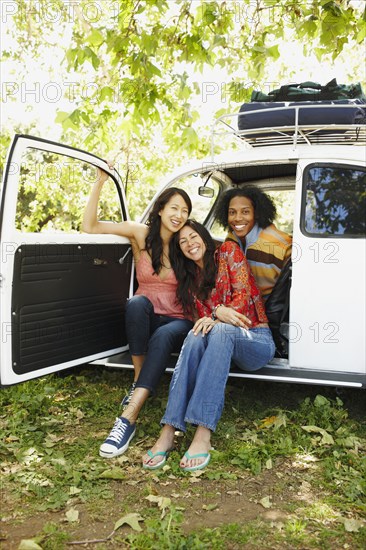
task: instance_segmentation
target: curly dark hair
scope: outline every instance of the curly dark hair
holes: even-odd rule
[[[189,218],[183,227],[189,226],[201,237],[206,247],[203,259],[204,266],[202,270],[196,265],[194,261],[189,259],[183,254],[179,243],[181,230],[173,236],[170,242],[170,256],[178,283],[177,292],[177,299],[182,304],[185,314],[192,315],[194,312],[194,296],[196,296],[201,300],[207,299],[210,292],[215,285],[217,270],[214,255],[216,245],[209,232],[204,226],[195,220]]]
[[[263,229],[272,224],[277,214],[275,205],[271,197],[259,188],[254,186],[248,186],[244,187],[232,188],[225,192],[219,200],[215,209],[215,215],[217,220],[224,228],[228,228],[228,213],[230,201],[235,197],[240,196],[248,198],[251,202],[254,208],[255,221],[258,223],[259,227]]]
[[[173,196],[180,195],[186,203],[188,208],[188,216],[192,210],[192,204],[189,195],[182,189],[175,187],[170,187],[162,192],[157,198],[149,215],[146,223],[149,228],[148,234],[145,241],[146,248],[151,255],[152,265],[155,273],[158,274],[162,268],[162,264],[163,242],[160,234],[161,222],[160,212]]]

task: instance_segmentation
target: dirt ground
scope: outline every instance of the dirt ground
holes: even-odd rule
[[[61,528],[70,533],[73,541],[98,540],[106,538],[113,530],[114,524],[119,517],[118,504],[137,491],[143,500],[147,486],[150,493],[169,498],[184,512],[183,532],[190,532],[202,527],[213,528],[219,525],[237,522],[243,524],[256,519],[280,524],[292,515],[286,510],[288,502],[297,502],[299,506],[305,501],[312,501],[315,497],[306,478],[317,466],[313,464],[301,465],[287,460],[278,463],[276,469],[266,471],[259,475],[241,474],[237,480],[208,480],[203,478],[203,472],[197,472],[183,481],[171,474],[166,478],[160,479],[151,472],[142,471],[138,477],[134,476],[134,482],[118,481],[111,481],[111,488],[114,492],[114,500],[104,501],[103,509],[98,510],[98,515],[88,512],[86,505],[79,502],[77,506],[79,513],[79,523],[75,525],[65,524],[65,511],[41,513],[34,515],[31,519],[13,518],[6,518],[1,527],[1,549],[6,550],[17,550],[21,540],[34,538],[48,522],[59,523]],[[118,536],[131,532],[131,527],[123,526],[118,531]],[[131,506],[131,512],[140,512],[142,507],[137,504]],[[84,548],[93,548],[95,544],[85,544]],[[6,494],[2,506],[6,506]]]
[[[183,513],[183,532],[189,533],[202,528],[213,528],[224,524],[235,523],[245,525],[254,520],[266,521],[275,529],[281,530],[285,522],[301,516],[301,509],[315,503],[321,503],[328,496],[326,490],[321,486],[319,464],[316,459],[291,457],[277,459],[271,468],[257,475],[233,466],[229,471],[237,478],[225,480],[226,466],[221,473],[219,459],[212,455],[212,471],[210,466],[204,471],[193,472],[183,478],[175,476],[170,464],[178,457],[171,456],[164,468],[164,476],[141,469],[141,457],[150,441],[145,437],[131,446],[126,454],[106,464],[106,468],[117,467],[126,474],[125,479],[118,480],[112,479],[108,482],[108,490],[114,494],[112,498],[101,498],[91,506],[76,496],[69,500],[67,508],[74,507],[79,511],[78,522],[67,522],[65,516],[65,506],[61,511],[31,513],[24,498],[24,506],[20,513],[13,514],[14,507],[10,496],[2,490],[1,504],[3,519],[0,525],[0,546],[2,550],[18,550],[20,542],[25,539],[32,539],[41,533],[48,522],[59,526],[59,530],[68,533],[72,542],[81,545],[69,547],[98,548],[124,548],[114,539],[126,536],[133,532],[130,526],[124,525],[107,541],[99,545],[82,541],[104,540],[112,533],[116,522],[126,514],[126,507],[130,513],[139,513],[147,520],[146,510],[150,507],[156,508],[157,504],[146,499],[147,495],[170,498],[171,504]],[[351,417],[364,421],[365,415],[365,394],[345,390],[342,395]],[[272,392],[272,403],[295,400],[310,393],[316,395],[317,388],[296,390],[290,397],[279,391],[280,399]],[[214,471],[224,475],[216,479],[209,479],[207,472]],[[349,545],[339,547],[355,550],[351,539]],[[289,550],[292,546],[274,546],[272,550],[283,547]],[[329,518],[329,525],[338,519]],[[322,524],[327,525],[327,516]],[[102,439],[103,433],[97,435]]]

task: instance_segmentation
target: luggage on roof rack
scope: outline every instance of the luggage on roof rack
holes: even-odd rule
[[[268,128],[285,127],[298,125],[303,126],[326,125],[358,125],[366,123],[366,101],[359,99],[342,100],[287,102],[252,102],[243,104],[240,108],[238,119],[238,130],[248,130],[264,128]],[[247,133],[246,137],[256,137],[258,134]],[[293,108],[303,106],[307,108]],[[343,129],[337,130],[341,133]],[[323,133],[328,130],[322,130]]]
[[[287,101],[291,102],[304,101],[327,101],[347,99],[359,99],[365,103],[366,97],[363,91],[360,83],[348,85],[342,84],[338,85],[336,79],[333,79],[324,86],[318,83],[308,81],[298,84],[292,84],[284,85],[279,88],[272,91],[267,94],[260,91],[253,91],[251,97],[251,102],[280,102]]]

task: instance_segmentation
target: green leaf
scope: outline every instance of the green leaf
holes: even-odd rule
[[[274,45],[273,47],[267,48],[266,53],[271,56],[274,60],[277,60],[280,56],[279,47],[278,45]]]
[[[301,426],[303,430],[304,430],[311,433],[318,433],[322,435],[322,439],[320,440],[320,444],[323,445],[334,445],[334,440],[332,436],[325,430],[316,426],[311,425],[309,426]]]
[[[87,46],[84,50],[84,58],[88,58],[91,62],[94,69],[96,69],[98,68],[100,64],[100,60],[99,58],[92,49]]]
[[[98,46],[104,42],[104,37],[101,32],[96,29],[93,29],[92,33],[86,38],[86,41],[92,45],[94,46]]]
[[[84,49],[80,48],[76,50],[77,61],[76,59],[75,64],[75,68],[77,68],[77,64],[78,64],[82,65],[86,57],[86,52]]]
[[[353,448],[357,449],[361,444],[361,442],[359,438],[355,436],[351,435],[347,436],[349,437],[341,438],[337,438],[336,441],[337,445],[341,446],[342,447],[353,449]]]
[[[69,113],[67,112],[62,111],[58,111],[56,116],[55,121],[57,123],[61,123],[61,124],[69,117]]]
[[[67,117],[63,119],[61,123],[64,130],[65,131],[67,131],[69,129],[74,130],[78,130],[78,125],[76,124],[72,121],[70,116],[67,116]],[[57,120],[58,116],[56,116],[56,122],[60,122]]]
[[[330,405],[330,401],[328,399],[321,395],[317,395],[314,401],[314,405],[317,407],[321,407]]]
[[[357,35],[357,42],[360,43],[365,39],[366,35],[366,25],[363,25]]]
[[[68,63],[69,67],[71,67],[75,65],[75,61],[77,57],[77,49],[75,48],[71,49],[68,49],[66,52],[65,56]]]
[[[197,146],[199,141],[198,136],[196,132],[192,127],[187,127],[189,128],[184,128],[182,134],[182,139],[185,143],[190,145],[192,148]]]
[[[114,526],[114,531],[118,530],[122,525],[127,524],[133,529],[140,532],[142,531],[142,529],[139,524],[140,521],[144,521],[144,519],[140,514],[136,513],[131,513],[125,516],[124,516],[117,521]]]
[[[162,75],[162,74],[159,68],[155,65],[151,63],[148,63],[147,66],[147,71],[145,71],[149,74],[154,75],[161,77]]]
[[[98,477],[103,479],[107,479],[122,480],[127,478],[126,474],[119,468],[113,468],[103,471]]]
[[[100,91],[100,100],[102,103],[105,99],[109,99],[112,100],[114,95],[114,89],[108,86],[104,86]]]

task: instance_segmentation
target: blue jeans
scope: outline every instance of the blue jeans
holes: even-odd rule
[[[274,356],[275,348],[271,333],[269,328],[254,328],[249,331],[250,337],[243,329],[224,323],[217,323],[205,337],[200,334],[196,336],[190,331],[183,345],[171,382],[167,407],[161,423],[170,425],[182,431],[186,431],[186,423],[203,426],[214,432],[221,416],[224,404],[225,388],[232,358],[240,368],[251,371],[257,370],[266,365]]]
[[[171,352],[179,352],[181,347],[188,332],[192,327],[194,323],[186,319],[182,319],[156,314],[150,300],[142,295],[137,295],[128,300],[125,313],[126,331],[131,355],[146,355],[136,386],[148,389],[151,393],[155,393],[157,387],[161,377],[169,363]]]

